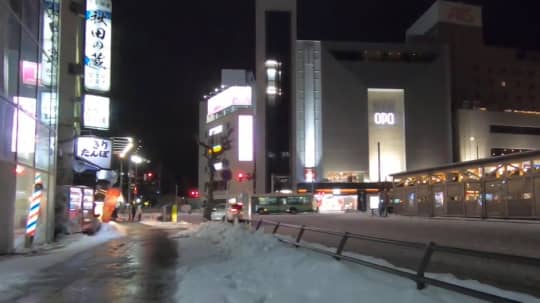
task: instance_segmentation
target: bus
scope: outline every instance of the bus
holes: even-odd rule
[[[317,205],[312,194],[292,194],[272,193],[270,194],[256,194],[251,196],[252,210],[255,213],[261,214],[280,213],[286,213],[295,214],[301,212],[311,212],[316,211]]]

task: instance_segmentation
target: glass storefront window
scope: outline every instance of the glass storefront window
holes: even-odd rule
[[[17,157],[18,161],[28,165],[33,166],[35,143],[36,125],[36,121],[26,113],[19,110],[17,115],[16,113],[17,121],[17,132],[16,145]]]
[[[38,79],[39,71],[38,57],[39,59],[38,45],[34,44],[34,41],[26,31],[22,31],[21,36],[20,65],[20,83],[18,95],[20,97],[37,99],[37,90],[39,83]]]
[[[47,170],[49,169],[49,163],[50,143],[50,139],[49,128],[45,127],[40,123],[38,123],[37,132],[36,144],[35,163],[36,167],[40,169]]]
[[[9,99],[17,94],[19,67],[19,52],[20,40],[21,26],[6,7],[8,4],[3,1],[0,4],[0,23],[1,27],[0,34],[0,95],[2,95]],[[19,1],[11,1],[16,5]]]
[[[19,247],[24,244],[24,239],[28,212],[30,204],[30,200],[33,192],[34,178],[34,170],[25,166],[20,166],[16,179],[16,194],[14,218],[14,230],[15,248]]]
[[[533,167],[534,171],[540,171],[540,159],[537,159],[533,160]]]
[[[15,125],[14,121],[15,113],[15,107],[11,104],[4,100],[0,96],[0,160],[6,161],[10,161],[10,162],[15,160],[15,151],[13,147],[14,135],[14,131],[13,126]]]

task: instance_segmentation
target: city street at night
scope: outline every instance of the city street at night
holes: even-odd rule
[[[162,230],[135,223],[128,223],[121,226],[126,231],[126,235],[121,235],[98,245],[81,250],[67,258],[30,276],[29,280],[13,285],[8,289],[3,288],[0,302],[38,303],[105,302],[172,302],[176,288],[176,268],[178,260],[177,244],[169,238],[169,234],[177,231],[177,229],[170,229]],[[47,263],[47,255],[12,257],[27,259],[29,264],[42,261]],[[0,269],[7,263],[18,260],[0,260]],[[62,251],[50,250],[48,255],[62,254]],[[12,283],[1,276],[2,283]],[[91,236],[80,241],[92,241]],[[11,270],[15,272],[21,268]]]
[[[540,35],[539,0],[363,0],[359,1],[305,0],[164,1],[110,0],[0,0],[0,303],[347,303],[514,302],[540,303]]]

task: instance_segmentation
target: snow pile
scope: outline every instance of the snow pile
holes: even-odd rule
[[[261,232],[253,233],[241,225],[233,226],[221,223],[205,223],[197,230],[179,241],[180,263],[185,265],[178,270],[179,287],[177,295],[177,302],[262,302],[269,303],[308,302],[412,302],[480,302],[479,300],[435,287],[428,287],[420,292],[413,281],[350,263],[336,261],[330,257],[285,245],[270,235]],[[533,297],[525,296],[520,300],[533,302]]]
[[[37,247],[36,254],[31,254],[16,256],[11,256],[0,259],[0,289],[1,299],[5,299],[10,289],[18,285],[24,284],[36,273],[46,268],[54,265],[74,256],[79,253],[110,240],[124,236],[126,233],[125,228],[113,222],[102,224],[100,229],[95,235],[91,236],[78,234],[66,238],[66,240],[59,243],[53,243],[47,244]]]

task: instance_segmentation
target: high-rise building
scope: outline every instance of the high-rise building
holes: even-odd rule
[[[260,0],[256,3],[256,111],[255,120],[257,192],[268,192],[283,188],[331,188],[337,186],[389,180],[392,173],[487,157],[513,151],[540,149],[537,137],[540,132],[540,99],[536,91],[540,85],[540,53],[486,45],[483,40],[481,6],[438,0],[407,31],[404,43],[378,43],[302,40],[296,33],[296,1]]]

